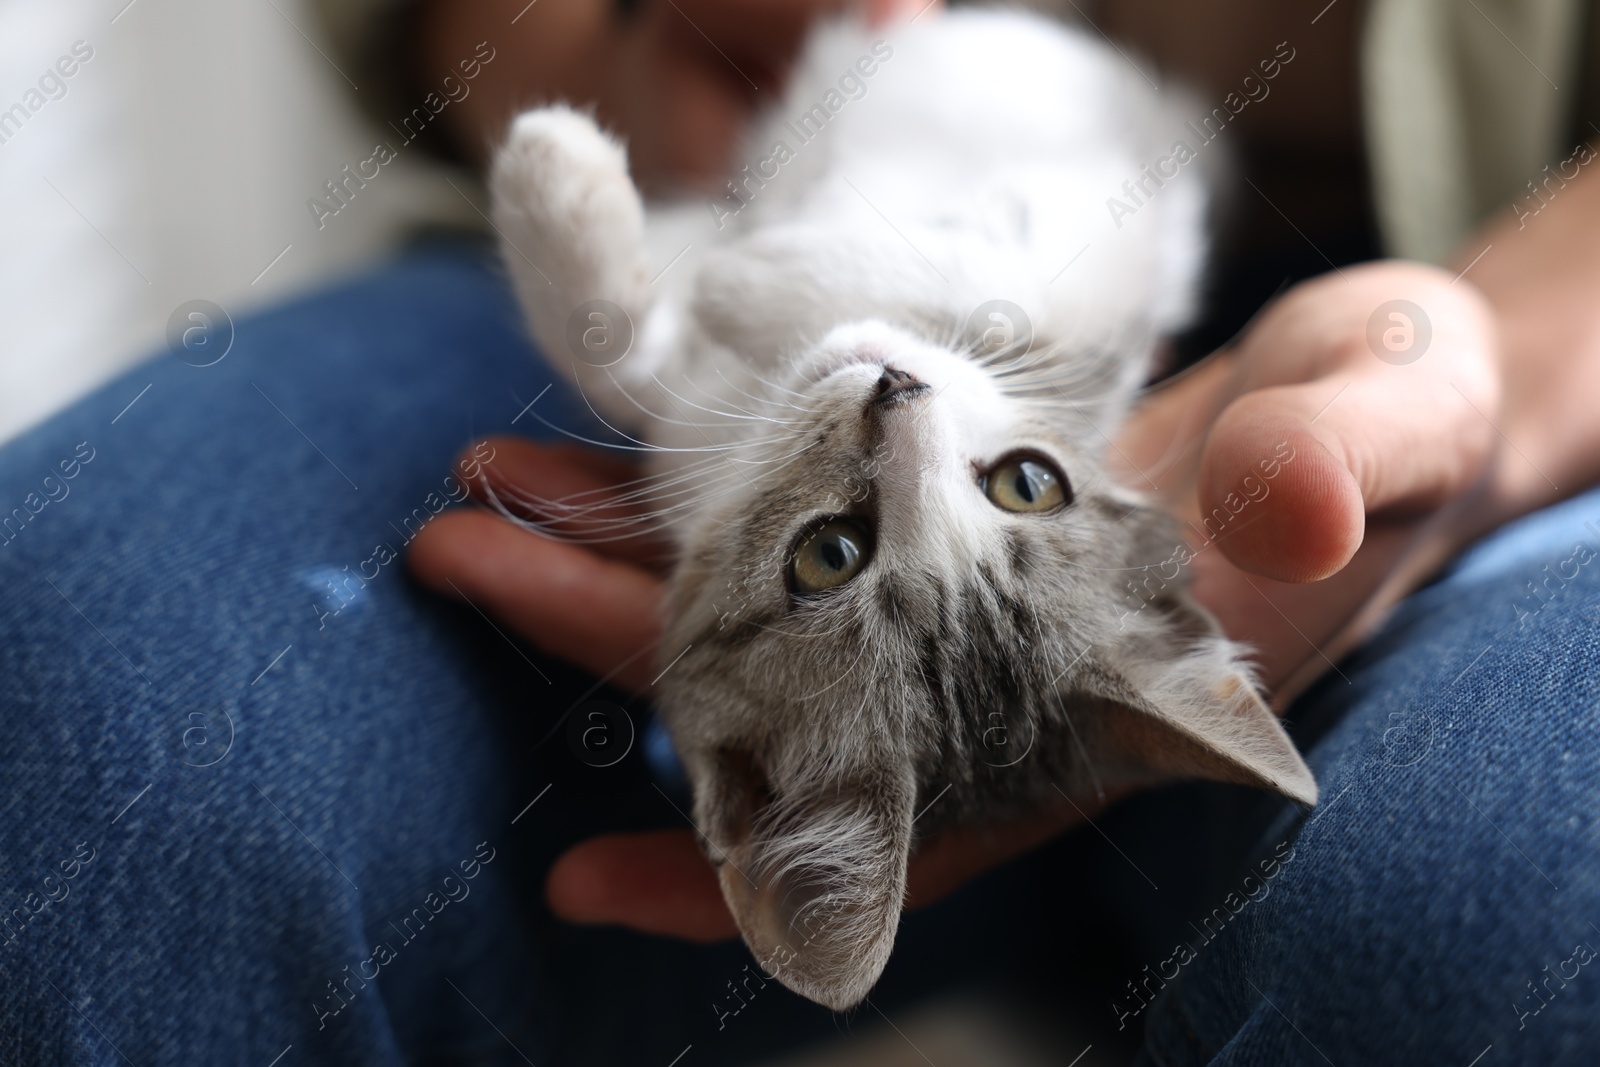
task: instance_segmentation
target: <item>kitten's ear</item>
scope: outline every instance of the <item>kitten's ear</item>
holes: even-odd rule
[[[890,955],[903,906],[911,842],[915,788],[910,769],[884,759],[845,778],[822,781],[787,791],[773,784],[750,755],[724,750],[717,755],[701,805],[710,857],[717,863],[724,896],[747,944],[764,970],[790,989],[837,1012],[857,1006],[876,982]]]
[[[1318,784],[1276,716],[1257,693],[1250,679],[1219,652],[1203,647],[1176,660],[1119,670],[1101,663],[1089,667],[1077,680],[1080,699],[1091,703],[1091,729],[1102,757],[1126,773],[1153,772],[1162,779],[1199,778],[1245,785],[1272,791],[1309,806],[1317,803]]]

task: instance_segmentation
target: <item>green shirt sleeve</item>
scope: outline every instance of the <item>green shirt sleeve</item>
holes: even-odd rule
[[[1546,176],[1544,168],[1573,156],[1579,136],[1600,136],[1600,130],[1578,135],[1573,121],[1581,112],[1594,4],[1576,0],[1371,0],[1360,51],[1365,130],[1379,222],[1389,254],[1440,264],[1456,254],[1473,229],[1500,212],[1515,214],[1518,206]]]

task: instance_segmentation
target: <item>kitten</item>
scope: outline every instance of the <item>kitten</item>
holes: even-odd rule
[[[1101,456],[1146,376],[1156,343],[1188,317],[1203,257],[1204,185],[1194,172],[1145,184],[1136,211],[1108,216],[1106,198],[1175,146],[1172,110],[1124,57],[1088,37],[1020,12],[964,11],[873,32],[848,19],[816,31],[781,102],[757,128],[724,198],[646,210],[628,176],[624,150],[581,113],[555,106],[520,115],[492,167],[493,218],[535,341],[606,422],[647,454],[652,476],[618,490],[643,513],[632,520],[596,500],[518,501],[560,537],[598,540],[665,528],[677,550],[655,696],[694,788],[694,820],[746,942],[763,966],[791,989],[837,1010],[857,1005],[878,977],[892,948],[914,844],[951,825],[984,822],[1117,784],[1197,777],[1258,786],[1311,805],[1316,782],[1254,687],[1241,651],[1187,595],[1174,523],[1111,480]]]

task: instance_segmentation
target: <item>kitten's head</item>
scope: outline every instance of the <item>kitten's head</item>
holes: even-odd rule
[[[1003,372],[889,326],[870,323],[836,328],[783,385],[789,426],[739,453],[740,476],[696,518],[675,574],[663,660],[678,658],[660,681],[660,703],[694,788],[695,818],[733,914],[757,959],[788,987],[837,1010],[859,1003],[883,969],[898,925],[913,841],[952,823],[979,821],[1127,781],[1199,777],[1259,786],[1311,804],[1317,792],[1311,775],[1211,621],[1183,593],[1185,552],[1166,519],[1111,483],[1100,462],[1096,412],[1012,386]]]

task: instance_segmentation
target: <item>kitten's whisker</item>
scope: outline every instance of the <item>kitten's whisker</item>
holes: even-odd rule
[[[577,442],[611,450],[652,453],[717,453],[724,452],[743,446],[738,444],[713,445],[690,447],[671,447],[651,444],[632,437],[610,425],[589,405],[598,421],[630,443],[626,444],[596,440],[551,422],[536,410],[531,410],[527,413],[552,431]]]
[[[549,521],[543,522],[527,518],[508,509],[490,490],[493,509],[515,525],[550,540],[573,544],[602,544],[630,540],[646,539],[674,527],[675,521],[663,518],[661,513],[650,516],[641,516],[638,522],[620,522],[608,525],[595,524],[592,529],[572,531],[555,528]],[[685,510],[696,506],[691,502],[672,510]]]
[[[756,411],[752,411],[732,402],[728,397],[711,392],[685,372],[684,380],[712,400],[720,400],[727,403],[736,410],[752,418],[786,426],[797,425],[793,420],[785,420]],[[759,407],[777,406],[770,401],[753,396],[732,383],[721,372],[720,367],[712,366],[729,388],[752,401]]]
[[[641,412],[650,418],[665,424],[701,428],[705,423],[682,419],[673,419],[646,407],[626,388],[613,378],[613,382],[616,386],[618,392]]]
[[[752,625],[763,631],[786,637],[798,639],[813,639],[830,638],[846,632],[850,627],[850,620],[842,618],[834,628],[824,631],[796,632],[773,625],[748,621],[747,625]]]
[[[649,487],[634,494],[624,494],[596,499],[592,502],[576,503],[566,499],[556,500],[544,498],[513,486],[501,486],[496,491],[531,510],[548,512],[552,519],[560,521],[576,521],[598,513],[617,512],[651,499],[663,501],[676,497],[697,494],[731,477],[734,472],[724,472],[688,478],[673,479],[679,486],[669,487],[671,491],[653,492],[655,487]],[[621,518],[613,515],[613,521]]]
[[[1104,805],[1105,795],[1102,783],[1095,765],[1081,739],[1076,729],[1071,716],[1067,710],[1065,701],[1058,692],[1055,697],[1056,702],[1090,777],[1099,801]]]
[[[803,455],[816,446],[817,442],[813,439],[802,438],[804,443],[797,448],[779,455],[764,458],[760,457],[740,457],[733,461],[752,466],[759,466],[776,463],[784,463],[793,458]]]
[[[496,491],[498,495],[514,503],[536,521],[561,524],[580,529],[618,528],[650,522],[664,514],[680,509],[684,505],[671,503],[670,499],[663,499],[655,503],[653,507],[632,511],[632,505],[599,504],[583,508],[571,508],[555,506],[550,502],[522,493],[502,489]]]
[[[653,445],[630,435],[606,420],[594,407],[580,387],[579,392],[591,412],[600,423],[620,437],[641,447],[643,451],[662,452],[705,452],[724,453],[762,443],[774,438],[758,438],[751,441],[741,441],[725,442],[720,445],[712,443],[709,439],[706,448],[694,447],[690,448]],[[576,440],[622,450],[637,450],[623,446],[593,441],[554,425],[535,412],[536,417],[542,422],[561,433]],[[680,424],[700,430],[703,437],[706,424],[687,421]],[[652,375],[658,386],[670,396],[677,397],[674,393]],[[735,427],[722,427],[731,430]],[[722,413],[710,412],[717,415]]]
[[[701,509],[740,488],[733,481],[751,482],[737,467],[717,473],[703,469],[732,461],[724,454],[695,462],[695,470],[658,479],[656,484],[645,484],[628,494],[605,495],[606,489],[587,490],[556,502],[508,485],[498,489],[486,484],[502,513],[508,513],[499,498],[503,496],[535,516],[531,520],[515,515],[521,525],[541,530],[545,535],[571,541],[595,541],[595,534],[628,529],[628,536],[638,536],[644,524],[654,524],[650,529],[661,529],[682,512]],[[809,445],[782,455],[742,462],[777,465],[773,469],[758,471],[758,477],[776,474],[805,453]],[[642,511],[620,514],[616,512],[648,502],[659,505]],[[551,530],[553,524],[575,528],[572,532]],[[572,503],[577,497],[595,497],[592,503]],[[666,502],[683,497],[679,503]],[[636,479],[648,483],[652,479]]]
[[[761,421],[760,417],[744,415],[712,409],[696,403],[680,395],[662,382],[658,376],[652,375],[652,379],[658,387],[670,396],[696,409],[719,417],[745,421],[752,420]]]
[[[814,409],[797,405],[787,399],[761,398],[749,393],[731,381],[722,371],[720,363],[713,361],[712,370],[731,388],[757,403],[780,404],[798,412],[809,415],[818,414]],[[746,372],[749,377],[772,390],[788,392],[797,397],[805,396],[769,381],[747,368]]]
[[[618,490],[631,490],[635,487],[646,488],[650,486],[667,484],[693,477],[700,471],[714,465],[720,461],[717,456],[709,456],[689,462],[666,472],[644,474],[639,477],[610,485],[579,491],[554,499],[561,502],[571,501],[590,496],[605,499],[613,499],[629,495]]]

